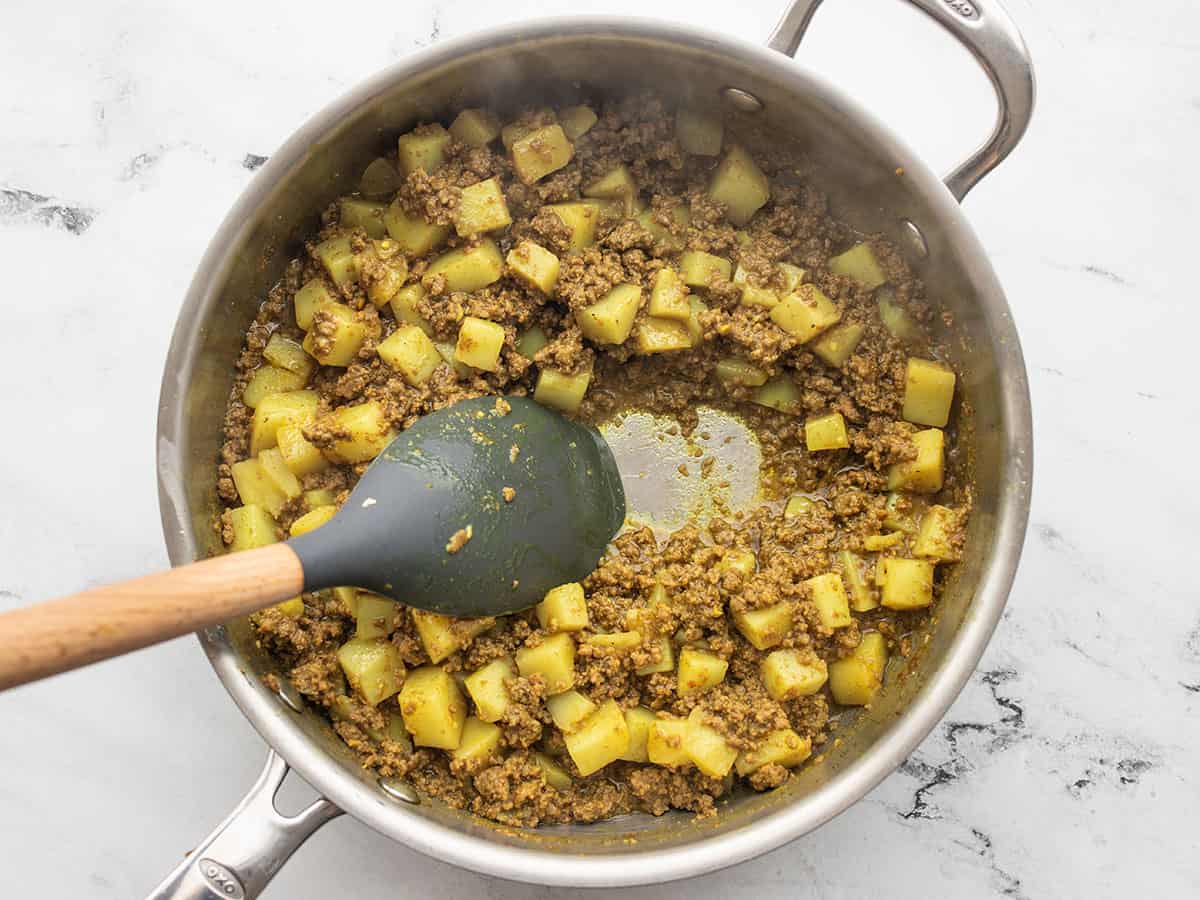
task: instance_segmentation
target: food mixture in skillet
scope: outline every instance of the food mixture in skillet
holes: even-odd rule
[[[760,791],[777,787],[829,741],[838,710],[871,703],[881,689],[887,659],[909,653],[910,637],[936,604],[948,566],[960,556],[970,497],[950,416],[956,377],[927,335],[933,312],[896,249],[836,222],[805,160],[734,132],[732,124],[643,95],[610,104],[526,111],[504,124],[489,110],[467,108],[448,124],[426,123],[399,138],[397,151],[367,166],[359,191],[326,209],[321,229],[263,304],[238,363],[219,472],[221,538],[234,550],[258,546],[322,526],[390,437],[433,409],[482,394],[523,394],[585,421],[603,422],[632,407],[673,417],[688,432],[701,405],[734,412],[756,432],[763,449],[763,501],[751,514],[729,514],[658,539],[649,528],[630,526],[587,580],[555,588],[534,610],[500,619],[452,620],[349,587],[295,598],[253,618],[258,639],[304,696],[327,711],[334,729],[365,765],[455,806],[509,824],[593,821],[628,811],[684,809],[707,816],[739,780]],[[469,535],[448,536],[447,552],[470,552]],[[521,496],[504,496],[519,528]]]

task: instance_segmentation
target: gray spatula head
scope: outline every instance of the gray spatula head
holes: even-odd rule
[[[338,514],[323,527],[289,541],[304,566],[306,591],[342,585],[363,587],[418,608],[456,616],[499,615],[533,606],[553,586],[580,579],[590,573],[625,519],[625,501],[617,466],[605,441],[595,429],[572,421],[530,399],[485,397],[467,400],[425,416],[400,435],[368,468]]]

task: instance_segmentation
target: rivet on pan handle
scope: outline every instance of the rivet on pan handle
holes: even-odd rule
[[[1011,153],[1027,129],[1034,108],[1035,84],[1030,54],[1020,34],[997,0],[906,0],[953,35],[973,56],[989,77],[997,96],[998,114],[992,134],[966,161],[951,172],[944,180],[952,195],[960,202],[977,183]],[[822,0],[795,0],[784,14],[767,42],[770,48],[794,56]]]
[[[229,817],[184,858],[182,863],[148,896],[147,900],[253,900],[303,842],[324,824],[342,813],[339,808],[325,798],[318,799],[295,816],[284,816],[275,808],[275,797],[289,770],[286,761],[272,750],[263,771],[253,786]]]

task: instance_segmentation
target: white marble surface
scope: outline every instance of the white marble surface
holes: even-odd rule
[[[968,199],[967,208],[1005,283],[1022,334],[1033,386],[1037,435],[1036,501],[1020,574],[1003,625],[969,688],[909,762],[863,802],[819,832],[753,862],[670,889],[698,897],[1040,897],[1195,896],[1200,875],[1195,809],[1200,805],[1200,606],[1194,580],[1200,476],[1186,444],[1200,438],[1195,363],[1194,242],[1200,191],[1191,173],[1200,136],[1200,11],[1194,0],[1161,0],[1145,15],[1132,4],[1008,0],[1036,58],[1041,89],[1038,115],[1024,146]],[[0,34],[0,241],[3,269],[0,386],[5,412],[0,451],[0,608],[163,566],[152,464],[158,375],[180,299],[211,232],[249,178],[247,155],[268,155],[302,119],[371,71],[434,40],[541,13],[646,12],[652,4],[622,0],[322,4],[312,18],[294,2],[94,3],[10,4]],[[263,749],[189,638],[0,697],[0,897],[125,898],[141,896],[238,798],[262,765]],[[940,168],[949,168],[985,130],[991,115],[986,84],[948,40],[894,0],[831,0],[803,57],[861,97]],[[315,836],[278,878],[267,897],[569,896],[482,878],[420,857],[344,817]],[[654,13],[761,39],[771,28],[781,0],[654,3]],[[1168,474],[1173,452],[1185,454],[1182,471]],[[657,889],[634,889],[622,896],[659,897]],[[348,49],[327,53],[330,35]]]

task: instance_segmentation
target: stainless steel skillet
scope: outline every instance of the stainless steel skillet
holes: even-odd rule
[[[1034,88],[1030,59],[1020,36],[996,0],[908,0],[970,49],[994,84],[1000,106],[995,129],[978,151],[942,181],[898,139],[842,92],[789,58],[799,46],[820,0],[794,0],[765,48],[673,24],[616,18],[564,19],[505,27],[432,47],[378,74],[311,118],[272,156],[229,214],[207,250],[182,307],[166,364],[159,414],[158,473],[164,533],[173,564],[189,563],[216,550],[209,523],[216,505],[214,464],[235,356],[258,303],[329,200],[351,189],[363,167],[409,125],[466,105],[568,100],[579,88],[601,96],[644,86],[696,105],[727,105],[804,148],[816,159],[838,215],[867,230],[882,231],[906,249],[930,293],[957,317],[954,354],[976,422],[968,441],[977,500],[965,558],[944,599],[923,651],[880,702],[844,732],[839,744],[774,793],[734,795],[714,821],[695,822],[686,814],[629,817],[594,825],[524,831],[501,828],[419,797],[407,785],[383,782],[360,767],[319,716],[285,688],[277,695],[262,682],[272,668],[242,620],[198,635],[217,675],[271,748],[265,771],[242,803],[153,893],[155,898],[240,898],[256,896],[296,848],[324,822],[344,811],[393,839],[437,858],[502,878],[557,885],[608,886],[658,882],[698,875],[751,858],[816,828],[851,805],[894,770],[939,721],[975,668],[1006,602],[1021,550],[1030,503],[1032,432],[1026,371],[1005,295],[958,201],[1015,147],[1032,114]],[[292,819],[277,813],[272,798],[291,765],[325,797]]]

